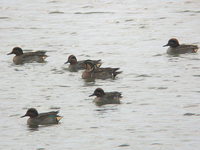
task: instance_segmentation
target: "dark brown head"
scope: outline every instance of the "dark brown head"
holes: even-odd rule
[[[68,61],[64,63],[66,64],[68,63],[72,64],[76,64],[77,62],[77,60],[75,56],[74,55],[70,55],[68,58]]]
[[[105,93],[103,89],[101,88],[97,88],[92,95],[91,95],[88,97],[94,96],[101,97],[105,95]]]
[[[7,54],[8,55],[15,54],[17,56],[24,54],[23,53],[22,49],[19,47],[15,47],[11,50],[13,51]]]
[[[21,118],[28,116],[31,118],[37,117],[38,115],[38,113],[36,109],[34,108],[30,108],[30,110],[29,108],[24,116],[21,116]]]
[[[175,38],[173,38],[169,40],[167,44],[162,47],[169,46],[174,48],[179,46],[180,45],[178,40]]]

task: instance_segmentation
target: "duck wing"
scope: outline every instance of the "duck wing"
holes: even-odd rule
[[[108,98],[112,99],[117,98],[122,98],[122,96],[121,92],[114,91],[112,92],[107,92],[105,93],[107,97]]]
[[[44,125],[53,124],[57,124],[62,118],[61,116],[57,115],[59,112],[60,111],[52,111],[50,112],[40,113],[36,118],[32,119],[32,122],[34,122],[34,124],[39,125]]]
[[[24,52],[23,57],[27,57],[38,56],[44,57],[45,55],[47,58],[46,51],[34,51],[36,52],[31,52],[25,53]]]
[[[114,68],[108,67],[106,68],[99,68],[95,69],[95,72],[107,72],[111,73],[115,72],[121,68]]]
[[[42,117],[51,116],[58,116],[57,113],[58,115],[59,111],[52,111],[50,112],[40,113],[38,117]]]
[[[196,45],[187,45],[183,44],[178,47],[179,51],[184,53],[189,52],[193,53],[197,52],[198,48],[198,46]]]
[[[86,64],[83,62],[87,61],[90,61],[92,63],[98,68],[100,67],[102,63],[101,60],[102,59],[97,60],[93,60],[87,59],[89,60],[84,60],[78,61],[78,64],[84,68],[84,64]]]
[[[41,124],[54,124],[59,122],[63,117],[58,115],[59,111],[50,111],[52,112],[40,113],[37,118],[37,119],[40,123]]]
[[[45,51],[37,51],[35,52],[31,52],[25,53],[22,55],[20,55],[21,58],[19,59],[21,59],[23,63],[30,62],[34,62],[34,61],[42,63],[40,62],[44,62],[45,58],[48,57],[45,53],[47,52]]]
[[[99,68],[95,70],[99,72],[104,72],[110,74],[115,78],[118,74],[122,73],[122,71],[116,71],[120,69],[121,68],[113,68],[107,67],[109,68]]]

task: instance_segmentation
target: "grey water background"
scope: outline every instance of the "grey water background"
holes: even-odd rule
[[[199,54],[186,54],[174,57],[166,54],[166,48],[162,47],[172,37],[178,38],[181,43],[191,43],[200,45],[200,0],[153,0],[149,1],[143,0],[36,0],[0,0],[0,38],[1,42],[0,53],[1,67],[0,80],[0,111],[1,115],[0,124],[0,149],[13,150],[55,150],[62,149],[75,150],[79,149],[86,150],[147,150],[151,149],[158,150],[200,150],[200,75]],[[81,78],[81,71],[77,73],[68,72],[64,63],[70,54],[76,55],[78,59],[102,59],[104,67],[120,67],[123,72],[116,80],[97,80],[93,82],[85,82]],[[29,128],[26,124],[27,117],[21,120],[20,116],[25,114],[26,110],[31,107],[35,107],[40,112],[60,110],[60,115],[64,116],[60,124],[52,126],[38,128],[34,130]],[[48,57],[46,64],[39,64],[35,63],[16,66],[12,61],[13,56],[6,56],[15,46],[19,46],[26,50],[47,50]],[[89,96],[98,86],[107,91],[121,91],[123,94],[122,105],[107,105],[100,107],[96,107]]]

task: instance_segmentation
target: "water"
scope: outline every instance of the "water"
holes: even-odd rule
[[[199,7],[200,1],[196,0],[168,1],[153,0],[149,1],[142,0],[138,1],[134,0],[75,0],[37,0],[33,1],[27,0],[0,0],[0,7],[0,34],[1,44],[0,57],[1,63],[0,86],[0,110],[2,115],[0,123],[1,135],[0,149],[47,150],[67,149],[75,150],[79,149],[86,150],[112,150],[143,150],[147,149],[162,150],[172,149],[181,150],[199,150],[200,134],[199,120],[200,108],[199,96],[200,92],[200,79],[199,54],[187,54],[174,57],[166,55],[166,48],[161,47],[172,37],[178,38],[181,43],[192,43],[200,45],[200,23],[199,19],[200,15]],[[73,73],[66,71],[64,63],[70,54],[76,55],[78,59],[103,59],[103,66],[120,67],[123,72],[116,80],[97,80],[91,83],[84,82],[81,78],[81,72]],[[35,107],[40,112],[50,111],[60,109],[60,115],[64,116],[59,125],[30,129],[26,124],[26,120],[19,117],[24,114],[29,107]],[[49,56],[46,64],[28,64],[17,66],[12,63],[12,56],[7,56],[14,46],[19,46],[26,50],[47,50]],[[98,86],[107,91],[119,91],[123,93],[122,105],[109,105],[98,107],[92,103],[92,98],[88,97]]]

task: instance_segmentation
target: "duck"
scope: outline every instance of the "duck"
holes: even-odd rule
[[[70,55],[68,58],[68,60],[69,61],[65,62],[65,64],[70,63],[69,68],[68,66],[69,70],[69,71],[74,72],[76,72],[80,70],[84,70],[84,61],[85,61],[87,60],[83,60],[77,61],[77,59],[74,55]],[[97,60],[88,60],[91,61],[98,67],[100,67],[102,63],[101,60],[101,59]]]
[[[38,111],[34,108],[29,108],[26,113],[25,115],[21,116],[21,118],[28,116],[31,117],[27,120],[27,124],[30,126],[46,125],[54,124],[58,124],[59,122],[63,117],[62,117],[58,115],[59,111],[54,111],[42,113],[38,113]]]
[[[98,106],[101,106],[107,104],[119,104],[121,103],[120,100],[122,97],[121,92],[114,91],[112,92],[103,92],[105,91],[101,88],[96,88],[93,94],[89,95],[89,97],[94,96],[96,96],[93,102],[96,102],[94,103]]]
[[[85,69],[82,74],[82,78],[85,79],[103,79],[103,80],[111,78],[111,79],[115,79],[115,77],[119,74],[123,72],[121,71],[117,71],[121,68],[114,68],[108,67],[104,68],[98,67],[91,61],[87,60],[85,62],[84,60],[84,65]]]
[[[45,62],[45,58],[48,56],[44,53],[46,53],[46,51],[39,51],[31,52],[23,53],[23,52],[22,48],[18,47],[15,47],[11,50],[13,51],[7,54],[8,55],[15,54],[14,58],[13,59],[14,64],[18,65],[26,63],[36,62],[41,63]]]
[[[178,54],[193,53],[197,53],[199,47],[196,45],[183,44],[179,44],[179,42],[176,38],[173,38],[169,39],[168,43],[162,47],[170,46],[169,47],[167,50],[167,53],[170,54]]]

